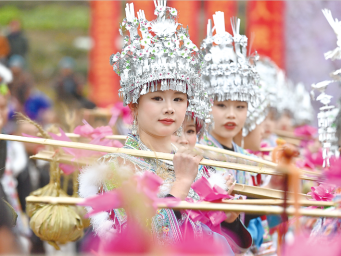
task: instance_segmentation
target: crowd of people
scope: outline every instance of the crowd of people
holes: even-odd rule
[[[268,175],[229,168],[206,166],[199,163],[204,159],[257,166],[257,159],[280,163],[278,148],[284,144],[281,137],[296,145],[288,148],[296,166],[318,176],[325,166],[327,159],[340,157],[336,151],[323,153],[316,128],[309,126],[315,116],[310,101],[310,94],[302,84],[294,85],[281,69],[267,57],[248,53],[248,38],[240,33],[240,19],[232,19],[233,36],[226,31],[224,12],[216,12],[207,24],[207,36],[199,48],[191,41],[188,30],[177,23],[177,10],[166,6],[165,1],[154,1],[156,18],[152,23],[146,20],[143,11],[139,11],[136,19],[133,4],[126,5],[126,17],[120,27],[130,32],[122,51],[110,56],[110,63],[120,79],[122,103],[117,103],[110,112],[111,117],[107,126],[93,127],[85,119],[83,127],[68,123],[67,131],[90,143],[152,153],[157,152],[174,154],[173,161],[145,157],[123,153],[100,154],[95,152],[56,150],[54,154],[72,154],[75,165],[58,165],[55,183],[60,191],[60,173],[63,172],[65,196],[79,196],[85,200],[91,223],[82,239],[81,221],[77,221],[77,230],[72,218],[66,220],[64,216],[39,220],[40,205],[34,211],[28,210],[25,199],[29,194],[39,196],[39,189],[49,185],[52,166],[47,162],[29,158],[41,150],[40,145],[10,141],[0,141],[0,212],[4,217],[0,218],[0,252],[33,253],[56,253],[56,249],[61,249],[63,253],[162,253],[169,250],[174,253],[221,255],[281,255],[281,235],[293,245],[299,237],[290,220],[278,215],[245,214],[237,211],[221,212],[181,211],[164,208],[152,211],[144,200],[144,194],[155,203],[159,200],[170,205],[181,200],[189,202],[246,199],[245,195],[237,195],[233,191],[236,184],[284,191],[288,190],[287,180],[282,175]],[[36,136],[71,141],[64,132],[66,128],[59,125],[58,134],[47,133],[53,124],[61,122],[62,115],[55,112],[56,107],[45,95],[38,91],[27,67],[28,42],[17,21],[11,21],[9,35],[0,39],[0,45],[4,45],[0,77],[0,122],[3,133],[32,137]],[[83,95],[84,80],[75,72],[75,60],[66,56],[59,63],[60,70],[54,86],[58,102],[64,102],[70,112],[82,109],[95,109],[96,105]],[[312,218],[301,217],[301,230],[320,246],[320,238],[324,237],[323,244],[333,244],[334,253],[341,249],[334,247],[341,231],[340,219]],[[324,201],[339,197],[340,190],[333,183],[327,187],[315,181],[300,181],[302,192]],[[98,159],[96,163],[80,169],[77,163],[81,156]],[[226,155],[196,149],[198,144],[226,151]],[[127,135],[124,145],[107,139],[107,135]],[[60,237],[68,228],[74,237],[69,240]],[[80,171],[79,177],[69,184],[70,173]],[[14,118],[17,111],[23,113],[20,117],[27,121],[18,123]],[[335,116],[330,118],[330,124],[339,125]],[[76,219],[86,220],[73,209]],[[56,234],[55,238],[44,236],[46,232]],[[133,186],[125,182],[135,176]],[[48,221],[56,225],[46,226],[40,223]],[[137,33],[140,24],[142,39]],[[29,216],[36,225],[29,225]],[[64,118],[69,118],[70,113],[65,113]],[[125,128],[131,123],[130,132]],[[257,199],[248,195],[247,199]],[[300,255],[293,251],[290,255]],[[286,225],[285,231],[279,228]]]
[[[66,123],[57,113],[62,102],[70,111],[84,108],[92,109],[96,106],[83,95],[85,81],[75,70],[75,60],[70,57],[64,57],[60,62],[57,75],[54,80],[52,89],[56,92],[56,100],[52,99],[39,90],[33,75],[30,71],[28,58],[29,48],[29,41],[22,28],[20,20],[15,19],[10,22],[6,30],[8,34],[0,36],[0,118],[0,127],[3,134],[37,136],[38,130],[36,126],[29,122],[20,122],[17,113],[23,114],[46,129],[57,123]],[[33,144],[10,141],[1,141],[0,199],[9,203],[1,204],[1,214],[5,211],[15,212],[15,223],[14,232],[18,239],[19,252],[30,253],[42,253],[46,251],[41,241],[31,231],[26,213],[26,203],[25,199],[31,192],[43,187],[50,182],[48,162],[30,159],[30,157],[38,152],[40,148]],[[3,240],[0,244],[0,255],[3,248],[9,248],[8,240]],[[1,215],[2,222],[6,223],[6,218]],[[14,248],[15,241],[10,245]]]

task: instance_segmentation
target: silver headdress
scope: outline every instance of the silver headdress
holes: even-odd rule
[[[247,36],[239,34],[240,20],[236,18],[231,18],[231,23],[233,31],[233,36],[225,31],[224,12],[216,12],[213,17],[215,27],[212,29],[211,19],[208,21],[207,30],[207,38],[203,40],[201,47],[201,52],[204,58],[205,64],[202,71],[202,79],[205,90],[214,100],[222,101],[226,100],[241,101],[245,101],[256,105],[259,99],[257,82],[258,80],[258,75],[254,67],[255,63],[258,59],[257,53],[247,57]],[[213,30],[217,32],[213,36]]]
[[[302,83],[298,83],[295,88],[294,97],[293,99],[294,105],[298,106],[293,113],[294,123],[295,126],[299,126],[307,124],[311,124],[314,118],[314,111],[311,102],[311,98],[309,93],[305,88],[305,87]]]
[[[276,108],[276,107],[278,103],[278,97],[277,93],[278,93],[280,70],[278,67],[270,58],[262,56],[256,65],[256,70],[259,75],[259,86],[262,94],[265,94],[270,106]]]
[[[135,16],[133,4],[127,4],[126,11],[126,16],[121,25],[120,32],[122,36],[125,30],[129,31],[130,37],[125,36],[124,39],[125,44],[121,53],[117,53],[110,56],[110,63],[115,71],[121,78],[120,83],[122,88],[118,91],[124,100],[124,104],[137,103],[138,98],[142,95],[155,90],[158,82],[161,82],[161,90],[174,90],[186,93],[190,96],[196,91],[201,91],[200,70],[200,60],[197,53],[198,49],[196,45],[191,42],[188,32],[188,29],[184,29],[177,21],[177,10],[166,6],[166,0],[154,1],[156,9],[154,13],[158,17],[152,21],[147,21],[145,17],[144,11],[139,10],[137,19]],[[142,39],[138,34],[137,30],[139,26],[142,34]]]
[[[288,113],[293,117],[295,110],[296,106],[297,105],[293,104],[292,99],[294,99],[294,85],[292,81],[286,78],[285,74],[283,70],[280,70],[278,74],[278,83],[277,98],[278,96],[277,110],[280,116],[281,115],[285,113]]]
[[[319,139],[322,144],[323,150],[323,158],[324,160],[323,167],[331,165],[329,161],[330,157],[338,153],[335,149],[335,145],[337,140],[336,135],[336,118],[338,111],[333,105],[329,105],[331,100],[332,96],[325,93],[327,86],[331,83],[336,82],[333,80],[329,80],[321,82],[312,85],[311,95],[314,100],[315,96],[314,90],[318,90],[321,94],[315,99],[325,105],[321,107],[317,117],[319,129],[318,130],[319,135]],[[331,14],[330,10],[324,9],[322,11],[325,16],[337,35],[338,37],[338,47],[333,51],[327,52],[325,55],[326,60],[330,58],[333,60],[337,59],[341,59],[341,49],[339,45],[340,41],[339,37],[341,30],[341,23],[339,23],[337,19],[334,21]],[[331,74],[333,78],[334,72]]]
[[[264,121],[269,111],[269,107],[276,107],[278,103],[277,97],[278,83],[278,77],[279,69],[275,63],[271,61],[268,57],[261,57],[256,66],[256,70],[259,76],[259,83],[258,83],[260,90],[260,100],[258,104],[253,106],[250,104],[248,108],[247,118],[243,128],[242,135],[244,137],[248,135],[252,131],[260,124]]]
[[[195,93],[193,98],[189,100],[189,105],[187,109],[186,116],[194,119],[195,122],[197,126],[197,128],[200,128],[200,131],[198,131],[198,138],[200,139],[204,134],[208,132],[212,123],[211,111],[212,109],[212,102],[208,96],[209,95],[205,92],[201,91],[202,92],[197,92]]]

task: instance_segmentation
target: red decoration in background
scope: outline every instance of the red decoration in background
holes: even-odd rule
[[[185,28],[189,28],[190,39],[191,39],[193,43],[199,47],[200,42],[199,41],[199,29],[200,13],[201,1],[167,1],[167,6],[172,7],[177,9],[178,13],[178,23],[183,24],[181,25]]]
[[[247,34],[250,43],[251,39],[251,33],[254,33],[254,38],[252,46],[252,51],[256,50],[261,55],[269,56],[280,68],[284,69],[285,65],[285,17],[285,1],[247,1]]]
[[[238,8],[237,1],[204,1],[205,21],[205,23],[204,27],[205,29],[209,18],[210,19],[211,19],[213,25],[213,14],[215,14],[215,12],[220,11],[224,12],[225,24],[225,30],[231,34],[232,34],[232,28],[230,24],[230,18],[233,17],[237,16],[237,12]],[[205,31],[204,38],[206,38],[206,28]]]
[[[117,52],[119,43],[116,41],[120,38],[119,31],[119,24],[121,21],[121,1],[90,1],[91,13],[91,21],[90,34],[93,40],[94,45],[90,53],[89,74],[89,80],[91,87],[91,99],[100,107],[106,107],[113,104],[119,100],[118,91],[120,87],[119,81],[119,77],[113,70],[109,63],[110,55]]]

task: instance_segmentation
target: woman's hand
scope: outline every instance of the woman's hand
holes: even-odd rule
[[[174,183],[170,192],[172,195],[183,200],[187,197],[190,187],[196,177],[198,172],[198,168],[199,164],[203,157],[200,151],[189,148],[188,147],[180,146],[179,149],[174,156],[173,160],[174,168],[176,179]]]
[[[228,193],[231,195],[233,191],[234,187],[236,183],[235,179],[234,179],[233,175],[229,174],[225,177],[226,181],[226,184],[228,189]],[[230,223],[234,222],[238,217],[240,213],[238,212],[226,212],[226,217],[225,222]]]

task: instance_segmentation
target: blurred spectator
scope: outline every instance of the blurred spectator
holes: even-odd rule
[[[9,24],[9,33],[7,36],[8,42],[9,40],[10,49],[10,53],[9,58],[13,56],[14,55],[19,55],[25,58],[28,51],[28,41],[25,35],[22,30],[21,23],[19,20],[12,20]]]
[[[24,104],[24,113],[31,119],[40,123],[43,122],[42,117],[47,115],[44,115],[44,112],[49,110],[50,109],[52,105],[50,100],[46,95],[41,92],[37,90],[34,90],[28,98]],[[52,121],[47,121],[50,122]]]
[[[15,241],[15,238],[14,234],[11,229],[12,227],[11,214],[8,209],[8,207],[5,201],[1,199],[0,200],[0,217],[1,215],[0,222],[0,255],[11,255],[18,254],[21,252],[16,248],[18,248]]]
[[[84,97],[83,93],[84,79],[80,78],[82,77],[74,71],[75,61],[70,57],[64,57],[59,64],[60,72],[56,80],[55,88],[57,96],[58,101],[63,102],[68,106],[72,108],[81,108],[92,109],[96,107],[96,105]]]
[[[5,64],[6,64],[7,59],[10,53],[10,47],[8,39],[0,32],[0,63]]]
[[[29,241],[27,238],[30,234],[30,230],[28,226],[28,221],[27,217],[23,212],[22,206],[25,207],[25,203],[24,196],[31,192],[30,181],[27,168],[28,160],[23,144],[19,142],[11,141],[6,141],[6,155],[3,173],[0,180],[2,188],[8,202],[18,216],[16,226],[14,230],[18,236],[20,245],[23,251],[28,252],[29,248]],[[3,126],[6,125],[8,118],[8,102],[10,98],[9,90],[6,88],[6,84],[2,83],[0,87],[0,129],[2,130]],[[0,70],[0,76],[3,82],[10,71],[3,66]],[[18,193],[18,188],[20,188],[20,193]]]
[[[13,80],[12,82],[8,84],[10,92],[11,92],[11,96],[15,98],[16,102],[16,111],[24,112],[24,105],[26,101],[29,97],[34,86],[32,77],[29,73],[25,71],[25,61],[23,57],[18,55],[13,55],[9,60],[8,64],[13,74]]]

